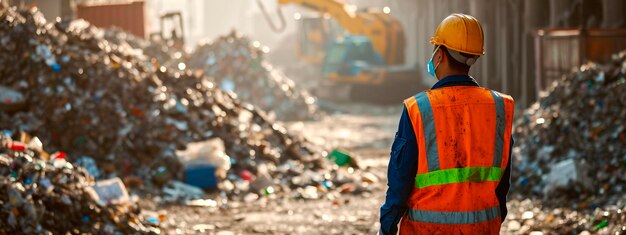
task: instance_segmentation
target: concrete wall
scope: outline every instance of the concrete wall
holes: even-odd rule
[[[605,28],[611,28],[624,27],[626,24],[626,17],[623,16],[626,15],[626,2],[623,0],[603,0],[602,3],[603,12],[602,13],[603,18],[602,27]]]

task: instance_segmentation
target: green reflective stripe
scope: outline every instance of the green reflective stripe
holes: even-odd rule
[[[463,212],[444,212],[430,211],[418,210],[412,209],[408,211],[407,216],[410,220],[417,222],[433,223],[442,224],[470,224],[483,222],[495,219],[500,217],[500,210],[499,206],[494,207],[483,210]]]
[[[497,167],[470,167],[468,168],[457,168],[434,171],[423,174],[417,174],[415,178],[415,186],[418,188],[423,188],[436,185],[441,185],[454,183],[471,182],[500,181],[504,169]]]

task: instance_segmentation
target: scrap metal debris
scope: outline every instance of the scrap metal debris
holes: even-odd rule
[[[0,136],[0,219],[0,234],[64,234],[68,233],[75,234],[81,233],[106,234],[122,233],[127,234],[160,234],[160,228],[150,225],[139,216],[140,209],[135,204],[130,202],[125,188],[118,179],[112,181],[118,183],[100,182],[96,183],[84,168],[71,164],[64,159],[65,153],[57,152],[51,155],[47,153],[37,137],[31,137],[23,133],[12,133],[5,130]]]
[[[187,66],[192,69],[201,70],[208,76],[214,79],[215,83],[223,90],[235,92],[240,100],[250,103],[261,109],[275,115],[277,119],[286,121],[315,119],[318,114],[317,100],[304,90],[297,88],[295,83],[281,72],[265,61],[265,55],[268,49],[257,42],[233,32],[231,34],[221,37],[214,41],[199,45],[190,56]]]
[[[596,231],[589,224],[601,223],[594,219],[589,219],[590,215],[596,217],[602,207],[607,214],[616,215],[602,222],[611,234],[624,233],[624,212],[626,183],[626,112],[626,51],[614,55],[612,61],[607,64],[588,63],[581,66],[579,71],[565,76],[560,80],[556,81],[539,101],[523,112],[522,116],[515,122],[515,130],[516,146],[513,151],[514,158],[512,176],[513,186],[513,195],[517,198],[530,198],[542,200],[544,208],[559,208],[558,213],[546,214],[551,221],[535,221],[529,228],[550,231],[554,229],[563,233],[579,233],[585,231]],[[561,225],[562,220],[571,221]]]

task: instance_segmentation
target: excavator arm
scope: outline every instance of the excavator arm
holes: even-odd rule
[[[310,10],[318,12],[322,14],[327,14],[336,20],[344,29],[353,34],[361,35],[365,34],[364,29],[364,25],[361,24],[357,18],[356,8],[339,0],[278,0],[279,5],[285,5],[292,4],[300,6]]]
[[[389,15],[377,10],[370,9],[363,11],[357,11],[356,7],[347,3],[342,0],[277,0],[280,6],[292,4],[297,5],[310,10],[329,15],[331,17],[348,32],[354,35],[365,36],[371,40],[374,50],[385,60],[386,64],[392,65],[403,64],[404,60],[405,38],[403,29],[398,20]]]

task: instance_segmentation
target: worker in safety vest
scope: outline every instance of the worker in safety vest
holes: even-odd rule
[[[388,189],[385,202],[380,211],[381,234],[416,234],[499,234],[500,227],[506,215],[506,198],[510,185],[511,150],[513,143],[511,135],[514,101],[510,96],[479,86],[475,80],[468,75],[470,68],[484,52],[483,45],[483,29],[476,18],[463,14],[451,14],[440,23],[431,42],[434,46],[434,51],[428,65],[428,72],[439,80],[431,89],[404,100],[404,109],[392,148],[388,171]]]

